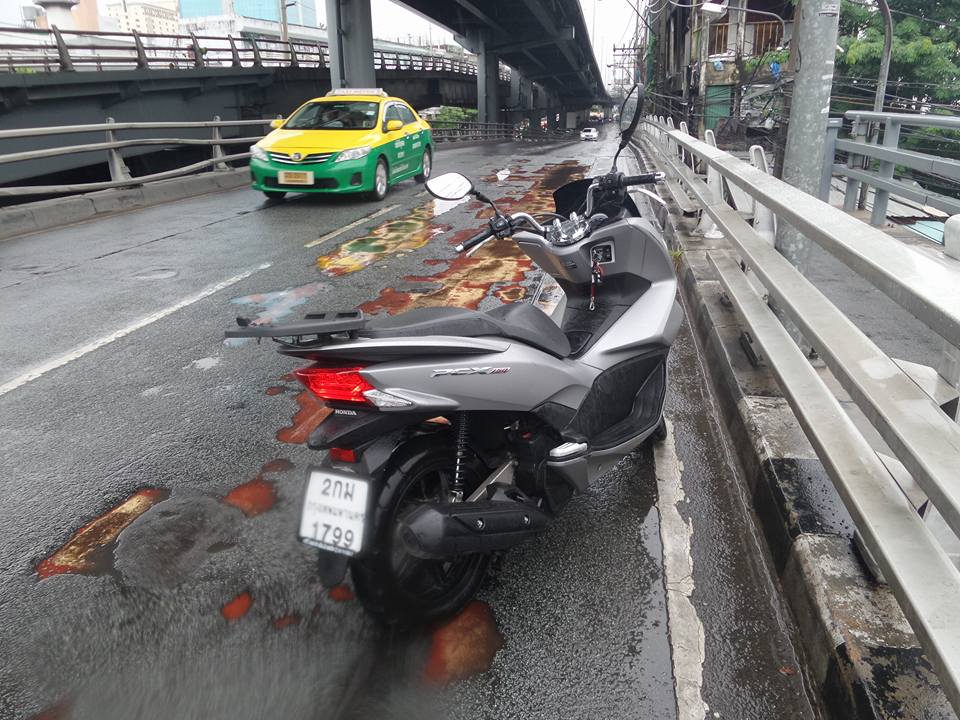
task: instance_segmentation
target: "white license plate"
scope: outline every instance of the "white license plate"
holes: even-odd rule
[[[280,171],[278,179],[280,184],[295,185],[312,185],[314,181],[314,173],[311,171]]]
[[[308,472],[308,485],[301,516],[299,535],[303,542],[312,546],[346,555],[354,555],[362,549],[367,509],[369,481],[356,475],[319,468],[311,468]]]

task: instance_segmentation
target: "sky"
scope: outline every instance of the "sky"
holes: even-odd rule
[[[636,17],[629,0],[580,0],[587,26],[590,33],[598,63],[603,71],[605,83],[609,87],[613,79],[613,69],[606,66],[614,62],[613,45],[623,46],[631,42]],[[453,42],[452,35],[390,0],[371,0],[375,36],[382,39],[407,41],[408,37],[429,39],[435,42]],[[20,6],[27,3],[23,0],[0,0],[0,24],[17,26],[20,22]],[[325,3],[318,0],[318,15],[323,16]],[[101,7],[106,4],[105,0],[100,0]]]

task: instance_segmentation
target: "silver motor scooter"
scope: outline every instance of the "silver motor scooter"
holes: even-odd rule
[[[349,567],[356,592],[368,611],[384,620],[423,620],[456,612],[471,599],[483,578],[491,556],[545,530],[575,492],[584,492],[592,480],[663,429],[667,354],[682,322],[673,263],[659,230],[641,215],[626,188],[661,180],[659,172],[627,177],[617,171],[615,157],[612,171],[604,176],[573,182],[554,192],[558,212],[539,218],[520,212],[507,216],[497,210],[484,231],[456,249],[464,253],[495,237],[510,237],[565,291],[565,304],[556,322],[532,303],[514,303],[486,312],[444,307],[417,309],[390,317],[367,318],[357,311],[310,314],[296,323],[255,325],[241,318],[228,337],[271,337],[281,353],[310,361],[295,376],[334,410],[310,437],[309,447],[330,452],[308,471],[298,539],[321,550],[320,573],[325,584],[340,583]],[[435,197],[452,200],[472,195],[493,205],[464,175],[449,173],[430,180],[426,186]],[[639,121],[641,104],[635,87],[621,109],[623,150]]]

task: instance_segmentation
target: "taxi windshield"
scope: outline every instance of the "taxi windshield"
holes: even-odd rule
[[[362,130],[373,129],[376,125],[379,103],[358,101],[321,101],[307,104],[294,113],[284,125],[284,129],[310,130],[327,129]]]

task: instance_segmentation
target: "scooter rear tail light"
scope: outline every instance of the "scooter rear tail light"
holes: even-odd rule
[[[375,388],[362,377],[359,372],[365,366],[337,367],[326,367],[317,365],[295,370],[294,374],[305,387],[321,399],[336,402],[346,402],[366,404],[370,404],[364,393]]]

